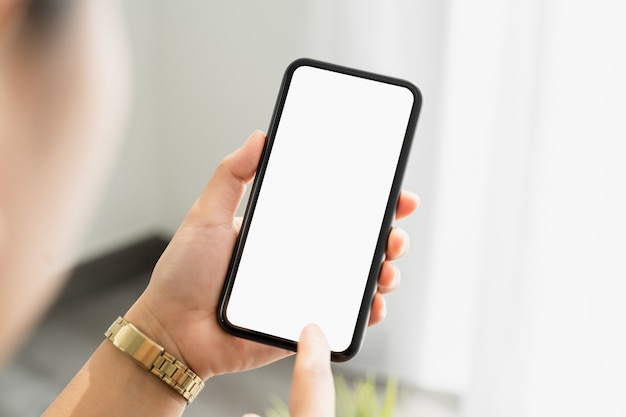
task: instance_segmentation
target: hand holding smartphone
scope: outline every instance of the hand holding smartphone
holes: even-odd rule
[[[415,86],[406,81],[302,58],[291,64],[285,74],[240,232],[232,257],[218,312],[219,322],[225,330],[238,336],[295,351],[300,331],[310,322],[320,325],[329,340],[333,361],[348,360],[357,353],[363,338],[397,202],[421,103],[421,94]]]

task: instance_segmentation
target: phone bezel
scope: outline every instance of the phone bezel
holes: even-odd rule
[[[297,351],[297,342],[261,332],[237,326],[228,320],[227,312],[230,296],[254,211],[262,185],[269,158],[294,72],[300,67],[307,66],[372,80],[406,88],[413,94],[413,102],[396,168],[370,269],[350,345],[346,350],[340,352],[332,351],[330,356],[333,361],[340,362],[348,360],[355,356],[362,344],[367,326],[372,302],[376,292],[378,276],[385,256],[387,240],[393,221],[404,175],[422,102],[421,92],[415,85],[405,80],[307,58],[300,58],[289,65],[284,74],[267,134],[266,140],[247,204],[240,232],[235,245],[222,292],[218,308],[218,322],[224,330],[233,335],[280,348]]]

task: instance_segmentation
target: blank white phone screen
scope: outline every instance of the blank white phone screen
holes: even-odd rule
[[[307,323],[317,323],[329,339],[331,351],[343,352],[350,346],[408,124],[414,97],[409,88],[302,65],[295,70],[289,88],[227,308],[227,318],[233,325],[294,341]]]

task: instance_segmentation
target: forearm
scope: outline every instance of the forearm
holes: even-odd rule
[[[110,341],[105,340],[64,390],[43,414],[44,417],[77,416],[115,416],[119,417],[130,416],[181,416],[185,408],[186,401],[183,397],[152,374],[139,366],[128,356],[115,347]]]

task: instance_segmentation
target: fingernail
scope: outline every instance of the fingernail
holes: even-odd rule
[[[403,256],[408,252],[409,248],[409,236],[407,232],[403,230],[402,229],[403,239],[403,243],[402,248],[400,254],[400,256]]]
[[[392,284],[392,288],[395,289],[400,285],[401,277],[400,269],[394,264],[392,262],[392,266],[394,270],[394,279]]]

